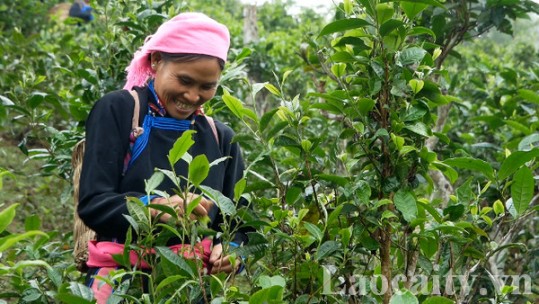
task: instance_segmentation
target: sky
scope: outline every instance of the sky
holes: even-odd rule
[[[342,0],[294,0],[296,6],[291,9],[290,13],[293,14],[295,13],[303,7],[309,7],[314,9],[320,13],[328,12],[330,8],[338,3],[342,2]],[[271,0],[240,0],[246,4],[262,4]]]

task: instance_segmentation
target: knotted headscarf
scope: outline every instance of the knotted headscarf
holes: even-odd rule
[[[135,86],[141,86],[145,84],[148,78],[154,76],[154,72],[151,67],[149,57],[151,53],[158,51],[175,54],[202,54],[216,57],[226,61],[228,49],[230,45],[230,37],[229,32],[226,26],[201,13],[195,13],[189,12],[180,14],[162,24],[153,35],[146,37],[144,44],[135,54],[130,64],[127,68],[127,79],[124,89],[130,90]]]

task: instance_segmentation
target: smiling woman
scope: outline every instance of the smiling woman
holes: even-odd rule
[[[179,217],[187,214],[192,221],[208,219],[213,230],[220,231],[224,218],[219,209],[212,200],[203,196],[199,188],[189,187],[183,178],[179,188],[172,180],[165,180],[157,188],[158,195],[147,195],[146,190],[146,181],[151,178],[156,168],[172,171],[179,176],[188,177],[188,165],[184,162],[170,163],[167,155],[178,139],[188,130],[192,130],[194,143],[188,151],[192,157],[205,156],[209,162],[219,163],[210,168],[209,176],[200,184],[219,192],[230,200],[234,200],[234,186],[243,176],[244,167],[239,146],[231,141],[235,133],[222,123],[204,116],[201,107],[214,96],[225,63],[230,42],[228,29],[223,25],[201,13],[183,13],[161,25],[155,34],[147,37],[143,46],[135,54],[127,70],[127,80],[123,90],[109,93],[96,102],[87,120],[86,147],[81,175],[78,214],[85,224],[97,233],[97,239],[89,244],[88,271],[86,284],[93,290],[99,303],[106,303],[114,287],[102,279],[119,266],[111,254],[124,252],[124,245],[130,224],[124,215],[129,214],[125,197],[137,197],[150,208],[150,215],[165,224],[174,217],[162,211],[163,205],[175,211]],[[187,258],[202,260],[205,273],[234,272],[240,269],[240,259],[233,261],[223,251],[222,239],[217,238],[211,239],[184,233],[179,233],[161,242],[175,252],[185,252]],[[233,235],[227,246],[240,246],[248,241],[245,232],[239,231]],[[148,271],[149,265],[135,259],[131,263]],[[132,126],[133,121],[143,121],[142,126]],[[193,202],[195,206],[192,212],[185,207]],[[135,110],[138,103],[141,111]],[[239,204],[247,203],[240,199]]]
[[[224,62],[222,59],[201,55],[175,55],[157,52],[152,54],[151,59],[151,66],[155,73],[155,80],[152,84],[151,89],[156,99],[162,100],[165,110],[173,117],[179,119],[186,119],[206,102],[214,96]]]

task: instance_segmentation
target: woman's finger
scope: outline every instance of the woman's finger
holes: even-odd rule
[[[213,246],[212,251],[210,255],[209,263],[212,264],[213,264],[221,257],[222,253],[222,243],[221,245],[220,243]]]
[[[213,263],[212,264],[212,274],[221,272],[230,273],[237,270],[239,267],[241,263],[242,262],[238,259],[235,260],[235,264],[233,266],[230,260],[230,256],[226,256],[224,257],[220,257]]]
[[[187,198],[189,203],[194,200],[200,197],[200,201],[198,205],[193,209],[193,213],[197,215],[197,217],[203,217],[208,216],[210,208],[212,207],[213,203],[211,200],[209,200],[202,196],[196,195],[198,194],[189,193]]]

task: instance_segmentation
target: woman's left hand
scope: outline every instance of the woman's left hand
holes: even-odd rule
[[[223,253],[222,244],[214,245],[210,257],[209,262],[211,266],[211,273],[213,274],[221,272],[229,273],[234,272],[238,270],[241,264],[240,258],[236,257],[235,265],[232,265],[230,261],[229,255],[223,257],[222,254]]]

